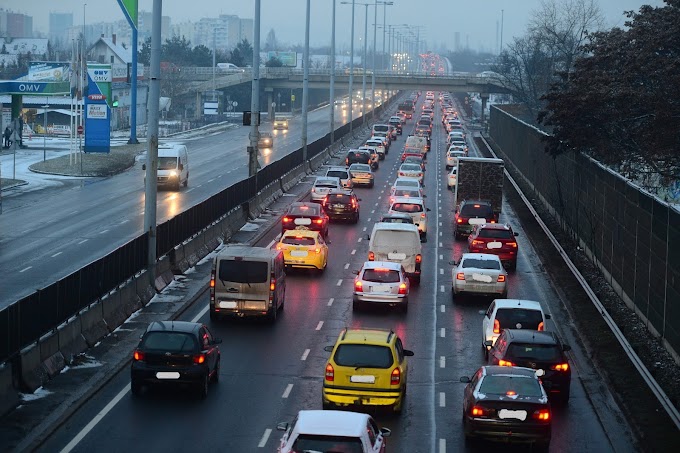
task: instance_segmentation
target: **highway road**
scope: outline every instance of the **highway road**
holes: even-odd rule
[[[3,196],[3,213],[0,217],[0,271],[4,277],[0,296],[0,309],[44,287],[101,257],[142,233],[144,221],[144,174],[138,162],[132,168],[114,177],[66,180],[61,188],[51,188],[23,194],[19,193]],[[189,152],[190,170],[189,185],[178,192],[161,191],[158,196],[157,223],[171,218],[247,176],[247,163],[248,127],[239,127],[196,139],[174,141],[186,144]],[[301,117],[291,119],[289,132],[275,131],[275,143],[272,151],[261,152],[260,163],[264,166],[301,147],[300,131]],[[327,134],[329,129],[329,106],[309,112],[308,137],[311,142]],[[347,122],[347,116],[336,106],[336,128]],[[271,125],[265,124],[261,131],[270,131]],[[359,112],[353,111],[355,118],[360,116]]]
[[[45,442],[39,451],[52,452],[185,451],[198,448],[205,451],[242,452],[275,451],[281,434],[275,430],[278,422],[292,420],[299,409],[321,409],[321,388],[327,354],[322,347],[333,344],[343,327],[370,327],[391,328],[403,338],[405,347],[416,352],[410,361],[407,403],[401,416],[375,413],[378,423],[393,430],[387,442],[389,452],[486,451],[486,444],[478,448],[465,446],[461,423],[463,386],[458,378],[471,375],[482,363],[480,311],[487,309],[489,300],[451,301],[451,261],[466,250],[465,243],[452,239],[452,193],[445,188],[444,134],[435,116],[432,151],[428,158],[426,177],[427,205],[430,209],[428,242],[424,244],[422,285],[411,289],[409,313],[379,310],[352,312],[352,275],[367,257],[366,235],[380,214],[387,211],[389,188],[395,177],[400,149],[406,140],[399,138],[377,172],[377,183],[374,189],[356,189],[361,201],[361,221],[356,225],[332,223],[329,268],[321,275],[299,272],[288,273],[286,309],[275,324],[249,321],[210,322],[207,312],[208,298],[205,293],[181,319],[205,322],[221,339],[222,364],[219,384],[211,386],[207,401],[199,401],[190,393],[159,391],[137,400],[129,394],[129,368],[118,374]],[[519,232],[520,253],[517,270],[509,275],[509,296],[539,300],[553,317],[548,326],[573,348],[569,355],[573,369],[570,405],[554,409],[552,451],[634,452],[631,431],[605,387],[596,385],[597,377],[565,310],[510,205],[505,204],[501,218]],[[256,245],[266,246],[274,241],[279,229],[275,228]],[[414,127],[412,121],[405,127],[405,134]]]

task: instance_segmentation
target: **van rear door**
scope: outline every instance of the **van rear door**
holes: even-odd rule
[[[232,258],[225,257],[219,260],[216,271],[215,280],[215,304],[222,309],[238,309],[244,311],[267,311],[270,292],[270,267],[268,261]]]

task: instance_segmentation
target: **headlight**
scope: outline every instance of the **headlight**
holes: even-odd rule
[[[171,172],[170,170],[169,176],[172,177],[177,177],[178,175],[177,171],[173,170]]]

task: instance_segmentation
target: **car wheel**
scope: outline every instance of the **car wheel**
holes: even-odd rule
[[[352,307],[353,309],[353,311],[357,311],[361,309],[360,302],[358,301],[353,301]]]
[[[369,183],[369,188],[373,188],[374,187],[374,183],[372,180],[370,184]]]
[[[335,409],[335,407],[332,403],[324,401],[322,401],[322,409],[325,410],[330,410]]]
[[[141,396],[142,385],[134,380],[132,380],[131,383],[131,392],[134,397],[138,397]]]
[[[488,362],[489,358],[489,351],[487,347],[483,344],[482,346],[483,354],[485,362]]]
[[[462,235],[456,230],[454,232],[454,236],[456,240],[460,240],[462,239]]]
[[[188,177],[187,175],[187,179],[184,181],[183,186],[186,187],[188,186]]]
[[[408,311],[408,301],[407,301],[403,303],[402,303],[400,307],[402,313],[406,314]]]
[[[508,269],[513,271],[516,270],[517,263],[516,260],[511,262],[510,262],[508,266]]]
[[[278,307],[274,306],[269,313],[268,316],[270,322],[273,323],[276,321],[278,312]]]
[[[212,381],[216,383],[219,382],[219,376],[221,361],[221,360],[218,356],[217,362],[215,367],[214,372],[212,379]]]
[[[199,385],[199,395],[201,399],[206,399],[208,394],[209,378],[208,373],[206,373],[203,377],[202,381]]]
[[[214,322],[214,321],[218,321],[219,318],[218,317],[217,313],[213,312],[215,311],[210,310],[209,317],[210,315],[210,320]]]
[[[357,224],[359,220],[359,214],[357,213],[354,218],[353,221],[354,224]]]
[[[548,441],[537,441],[534,445],[534,449],[532,450],[539,452],[548,452],[549,450],[550,440],[546,440]]]

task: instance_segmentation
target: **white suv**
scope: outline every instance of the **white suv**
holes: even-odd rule
[[[394,197],[387,214],[392,214],[396,213],[407,214],[412,218],[413,222],[418,228],[422,240],[425,240],[427,233],[427,212],[431,210],[425,207],[424,202],[422,198],[404,197]]]
[[[326,172],[325,177],[335,177],[339,178],[343,188],[352,188],[353,186],[350,174],[347,167],[331,166]]]
[[[385,451],[385,438],[390,436],[391,432],[389,428],[380,428],[370,415],[354,412],[330,410],[301,410],[291,423],[285,422],[277,424],[277,430],[285,431],[277,451],[281,453],[302,452],[344,452],[379,453]]]

